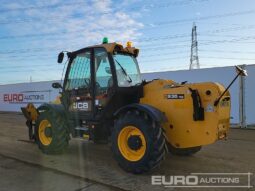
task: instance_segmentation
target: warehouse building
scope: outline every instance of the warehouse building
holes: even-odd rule
[[[2,85],[0,87],[0,111],[16,112],[20,112],[20,107],[26,106],[26,104],[31,102],[38,106],[43,103],[47,103],[55,100],[58,95],[59,90],[53,89],[51,85],[53,81],[48,81],[46,82],[40,82],[26,83]],[[255,65],[241,66],[248,71],[248,77],[240,77],[230,88],[232,104],[231,107],[231,122],[232,126],[238,126],[244,128],[248,128],[255,124],[255,104],[254,106],[255,92],[254,86],[255,78]],[[177,82],[181,82],[188,81],[188,83],[205,82],[218,82],[223,84],[226,88],[236,75],[235,67],[222,67],[202,69],[191,70],[169,71],[161,72],[143,73],[142,75],[144,80],[163,79],[171,79]]]

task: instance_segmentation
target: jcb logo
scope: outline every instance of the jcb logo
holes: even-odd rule
[[[74,103],[73,104],[73,108],[74,110],[78,110],[87,111],[89,109],[89,105],[88,102],[76,102]]]

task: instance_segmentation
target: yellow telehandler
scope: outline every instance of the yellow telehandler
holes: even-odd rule
[[[53,88],[61,89],[60,104],[44,104],[37,108],[30,104],[22,110],[27,120],[31,139],[35,140],[42,152],[49,154],[59,153],[65,150],[71,137],[82,137],[87,136],[91,140],[97,143],[104,143],[111,142],[112,151],[119,165],[125,170],[136,174],[145,172],[159,165],[168,152],[179,155],[191,155],[199,151],[202,146],[211,144],[218,140],[226,138],[230,124],[230,94],[228,90],[239,75],[246,75],[246,71],[236,66],[238,74],[226,89],[219,83],[210,82],[189,84],[185,83],[177,83],[171,80],[156,79],[151,81],[142,80],[137,60],[139,49],[133,47],[129,41],[126,47],[117,43],[109,43],[105,38],[103,43],[85,48],[72,52],[61,52],[58,57],[58,62],[61,64],[66,54],[68,60],[68,64],[63,84],[53,83]]]

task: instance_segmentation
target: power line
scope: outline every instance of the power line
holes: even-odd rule
[[[29,52],[39,52],[52,51],[52,49],[62,49],[62,47],[58,46],[51,46],[53,47],[37,48],[32,48],[16,50],[10,50],[0,51],[0,54],[5,55],[11,54],[15,54],[14,57],[18,55],[15,53],[19,53],[20,56],[23,53],[27,54]],[[185,34],[180,34],[178,35],[171,35],[158,37],[151,37],[143,39],[138,39],[137,42],[142,42],[146,43],[154,41],[170,39],[181,38],[185,38],[189,35]],[[222,43],[235,42],[239,42],[243,40],[246,40],[255,39],[255,37],[242,37],[238,39],[237,38],[229,40],[224,40],[212,41],[201,43],[202,45],[213,44]],[[244,29],[239,27],[235,27],[233,28],[225,28],[217,30],[209,30],[205,32],[210,33],[219,33],[223,31],[224,32],[232,30]],[[145,51],[150,50],[152,50],[157,51],[158,47],[159,46],[155,46],[151,47],[150,45],[142,46],[140,47],[145,47]],[[171,44],[169,43],[161,43],[161,45],[163,44],[172,45],[169,48],[185,47],[187,45],[179,45],[176,47],[172,47],[175,46]],[[246,26],[249,27],[254,27],[254,25],[250,26]],[[202,32],[201,34],[198,36],[202,36]],[[164,48],[164,49],[169,47],[162,47]],[[39,55],[34,55],[37,56]]]
[[[255,56],[255,52],[249,51],[233,51],[219,50],[205,50],[201,49],[203,50],[199,49],[199,52],[211,52],[224,53],[225,54],[226,53],[241,54],[254,54]]]
[[[63,7],[73,5],[80,5],[85,3],[84,1],[78,2],[77,1],[74,3],[69,3],[65,2],[63,5],[63,3],[53,4],[48,5],[36,6],[22,7],[14,8],[4,9],[0,9],[1,14],[2,13],[6,12],[21,11],[34,10],[49,9],[60,7]]]
[[[0,51],[0,54],[4,55],[5,54],[14,54],[19,53],[19,54],[23,53],[34,52],[42,52],[46,50],[48,51],[52,51],[52,49],[63,49],[63,47],[57,46],[50,46],[52,47],[36,48],[20,49],[14,50],[10,50]],[[161,51],[162,49],[171,48],[185,47],[188,45],[176,44],[172,44],[167,42],[165,43],[161,43],[160,46],[158,46],[144,45],[139,47],[144,47],[144,49],[143,51],[151,50],[155,50],[156,52],[160,47]],[[234,38],[234,39],[226,40],[222,40],[203,42],[199,44],[202,46],[206,45],[219,44],[217,43],[239,42],[241,41],[255,39],[255,36],[247,36],[249,37]],[[169,36],[165,36],[167,37],[163,37],[160,39],[168,39]],[[186,42],[186,41],[178,41],[175,43]],[[152,41],[156,40],[156,38],[152,39],[151,37],[151,42]],[[169,38],[174,38],[173,36]],[[149,38],[145,40],[149,40],[150,38]],[[162,46],[162,45],[166,45],[167,46]],[[37,56],[39,55],[35,55],[33,56]],[[158,37],[157,39],[159,39]]]
[[[144,59],[142,58],[153,57],[167,57],[169,55],[179,55],[179,54],[184,56],[186,58],[188,55],[188,50],[187,52],[183,51],[177,51],[175,52],[169,52],[164,54],[162,53],[156,54],[144,55],[137,58],[140,60]],[[225,53],[223,54],[227,53],[240,54],[254,54],[255,56],[255,52],[250,52],[238,51],[234,51],[218,50],[204,50],[199,49],[200,54],[201,53],[210,52]],[[207,57],[202,57],[205,58],[209,58]],[[217,58],[219,58],[218,56]]]
[[[203,56],[199,58],[206,59],[219,59],[234,60],[238,61],[242,60],[251,61],[255,61],[255,57],[254,59],[252,58],[245,58],[229,57],[219,57],[207,56],[203,57]],[[154,60],[141,60],[140,63],[146,62],[150,62],[149,63],[151,62],[164,61],[174,60],[183,59],[187,59],[189,58],[184,56],[182,57],[175,57],[165,58]]]
[[[57,69],[53,71],[54,70],[46,69],[42,69],[38,70],[34,69],[28,69],[26,70],[12,70],[4,71],[0,71],[0,73],[9,73],[7,72],[14,73],[24,73],[39,72],[60,72],[61,74],[62,70],[63,69]]]
[[[236,42],[244,40],[253,39],[255,39],[255,36],[251,37],[239,38],[228,40],[221,40],[210,42],[206,42],[200,43],[200,46],[204,46],[216,44],[230,42]],[[174,47],[186,47],[186,45],[179,45],[173,46],[175,45],[168,46],[170,45],[165,46],[159,45],[161,46],[157,46],[150,48],[145,49],[148,50],[157,50],[155,51],[159,50],[161,51],[162,49],[166,49]]]
[[[54,36],[58,36],[59,38],[59,34],[79,34],[83,32],[84,32],[84,28],[83,30],[77,30],[68,32],[66,31],[54,32],[48,33],[31,34],[19,35],[14,35],[0,36],[0,40],[12,39],[21,38],[28,38],[39,37]],[[249,26],[245,26],[231,27],[223,28],[212,30],[208,30],[201,33],[198,33],[198,36],[202,35],[206,35],[208,36],[212,34],[222,33],[227,32],[233,31],[244,30],[254,29],[255,27],[255,25],[247,25]],[[138,39],[134,40],[137,42],[145,42],[143,43],[154,41],[170,39],[181,38],[189,37],[190,35],[186,33],[182,34],[170,35],[158,37],[150,37],[142,39]]]
[[[32,10],[50,9],[55,8],[70,6],[77,5],[82,5],[86,2],[83,1],[77,2],[78,1],[70,3],[65,2],[64,4],[62,3],[46,5],[36,6],[23,7],[4,9],[0,9],[0,12],[4,13],[5,12],[21,11]],[[180,0],[179,1],[162,4],[161,5],[158,1],[157,3],[144,4],[141,6],[136,6],[132,7],[131,6],[132,10],[151,8],[155,9],[156,8],[168,8],[172,6],[177,6],[188,5],[192,3],[202,3],[210,1],[208,0],[190,0],[188,1],[184,0],[180,1]],[[113,12],[106,11],[101,13],[102,14],[108,14]],[[100,0],[103,1],[105,0]]]
[[[26,70],[28,66],[30,68],[47,67],[49,68],[50,67],[55,68],[59,66],[60,65],[54,64],[56,65],[52,64],[51,65],[47,64],[31,64],[33,65],[28,64],[26,68],[25,66],[24,68],[24,65],[9,65],[6,67],[7,66],[2,66],[0,67],[1,71],[5,69],[16,68],[14,69],[19,68],[24,69]],[[1,64],[1,60],[0,62]]]
[[[0,21],[0,24],[6,24],[17,23],[30,22],[47,20],[48,21],[57,21],[63,19],[70,19],[72,18],[84,16],[83,14],[73,14],[75,15],[70,15],[67,17],[59,16],[51,17],[47,17],[43,19],[35,19],[27,18],[12,20],[7,20],[7,19]],[[198,3],[199,2],[204,2],[209,0],[198,0],[194,1],[195,0],[187,2],[186,1],[176,2],[167,3],[162,5],[152,4],[144,5],[130,8],[130,9],[135,10],[153,8],[167,8],[171,6],[180,5],[186,5],[194,2]],[[16,11],[23,11],[33,9],[37,9],[54,8],[69,5],[67,6],[74,5],[80,5],[85,3],[83,2],[77,2],[73,3],[64,4],[58,4],[41,6],[21,7],[22,8],[5,9],[0,10],[1,12]],[[119,10],[116,9],[115,11],[114,9],[111,11],[101,12],[97,14],[103,15],[107,14],[111,14]],[[93,10],[91,11],[86,13],[94,14],[96,13],[95,10]],[[120,11],[123,11],[121,8]]]
[[[178,23],[193,22],[194,20],[197,21],[212,19],[219,18],[223,18],[235,16],[242,15],[250,14],[254,14],[255,12],[255,10],[246,10],[248,11],[243,11],[233,12],[221,14],[208,16],[197,18],[191,18],[175,20],[159,22],[153,24],[157,26],[163,25],[174,24]]]
[[[58,65],[55,63],[51,64],[28,64],[27,66],[30,68],[36,68],[41,67],[54,68],[58,67],[63,65]],[[12,68],[18,69],[16,68],[27,69],[23,66],[25,65],[20,65],[14,64],[16,65],[12,65],[8,64],[10,65],[0,66],[1,71]],[[19,62],[29,60],[29,61],[34,60],[38,60],[38,58],[30,59],[32,58],[19,58],[21,59],[11,60],[0,60],[0,63],[9,62]],[[137,59],[139,60],[143,60],[143,58],[155,57],[160,56],[166,56],[166,54],[157,54],[153,54],[151,55],[141,56]],[[186,54],[186,55],[183,56],[187,56],[187,54],[188,53],[184,51],[181,51],[177,52],[173,52],[167,53],[167,55],[181,55]],[[45,59],[56,59],[56,57],[42,57]]]
[[[171,63],[171,60],[186,60],[189,58],[187,57],[176,57],[172,58],[165,58],[154,60],[146,60],[140,61],[140,64],[147,63],[155,63],[159,61],[168,61],[166,62]],[[255,61],[255,59],[240,58],[236,58],[220,57],[199,57],[202,59],[212,59],[227,60],[242,61]],[[219,65],[215,65],[209,64],[207,65],[214,66],[220,66],[220,63]],[[185,67],[182,68],[185,69]]]
[[[254,14],[255,12],[255,10],[246,10],[248,11],[243,11],[233,12],[215,15],[208,16],[197,18],[191,18],[175,20],[165,21],[145,24],[146,25],[150,27],[153,26],[170,25],[168,24],[184,23],[191,22],[195,20],[197,21],[221,18],[236,16],[241,15]],[[36,19],[26,18],[14,20],[0,20],[0,24],[8,24],[15,23],[32,22],[36,21],[37,22],[41,21],[41,22],[45,20],[50,21],[55,21],[65,19],[74,19],[78,17],[78,18],[84,16],[83,14],[72,14],[74,15],[70,15],[67,17],[60,16],[50,17],[46,17],[42,19]]]
[[[178,51],[174,52],[169,52],[166,54],[158,53],[160,54],[152,54],[139,56],[138,59],[140,59],[150,57],[164,56],[169,55],[183,54],[185,54],[183,53],[188,54],[188,52],[182,51]]]
[[[29,69],[19,70],[16,69],[16,67],[12,70],[1,70],[0,73],[9,73],[7,72],[15,73],[19,73],[36,72],[53,72],[51,71],[58,72],[62,72],[62,68],[51,70],[53,69],[39,69],[41,70],[35,69],[30,69],[31,65],[29,65]],[[171,57],[157,59],[153,60],[153,59],[145,60],[141,59],[140,62],[141,63],[154,63],[159,61],[163,61],[180,60],[184,59],[187,60],[188,58],[188,54],[187,56]],[[206,56],[203,57],[203,56],[199,58],[205,59],[209,59],[232,60],[241,61],[239,60],[251,61],[255,61],[255,58],[248,58],[226,57],[222,57]],[[163,55],[166,56],[168,55]],[[42,66],[44,66],[43,64]]]
[[[255,58],[244,58],[230,57],[218,57],[212,56],[208,56],[206,57],[202,57],[200,58],[213,59],[219,59],[234,60],[248,60],[255,61]]]
[[[183,57],[176,57],[166,58],[162,58],[154,60],[149,59],[151,60],[140,60],[140,63],[147,62],[154,62],[155,63],[159,61],[166,61],[173,60],[184,59],[188,59],[188,55],[187,57],[181,56]]]

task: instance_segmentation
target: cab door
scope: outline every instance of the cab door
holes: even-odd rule
[[[87,50],[82,52],[76,55],[70,60],[71,64],[69,65],[65,82],[64,89],[66,97],[69,112],[74,118],[85,119],[85,120],[91,118],[93,113],[93,97],[92,84],[93,86],[91,72],[92,74],[92,53],[90,49]]]
[[[109,102],[111,99],[114,93],[114,78],[113,74],[114,72],[109,59],[108,54],[104,48],[95,48],[94,51],[94,60],[95,80],[95,114],[99,117],[109,104]]]

